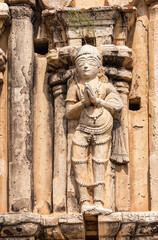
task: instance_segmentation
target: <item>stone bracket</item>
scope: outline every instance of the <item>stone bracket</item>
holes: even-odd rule
[[[0,36],[1,36],[5,29],[10,23],[10,17],[9,8],[7,4],[5,3],[0,3]]]
[[[98,50],[101,54],[103,61],[104,68],[103,66],[102,70],[103,74],[107,76],[107,77],[111,79],[125,81],[129,83],[131,82],[132,78],[132,72],[131,74],[132,66],[132,50],[125,46],[105,45],[101,45],[103,46],[98,47]],[[50,74],[49,84],[53,86],[54,85],[61,84],[66,82],[74,75],[75,71],[75,57],[79,47],[68,46],[56,50],[52,49],[47,56],[47,71],[51,73]]]

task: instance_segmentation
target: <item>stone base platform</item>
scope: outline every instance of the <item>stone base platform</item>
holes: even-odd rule
[[[144,240],[158,240],[158,212],[116,212],[108,215],[78,214],[70,215],[66,214],[60,215],[57,217],[42,215],[31,213],[11,214],[13,213],[0,214],[0,240],[17,240],[21,239],[26,240],[44,239],[57,240],[79,240],[83,239],[90,240],[90,239],[97,240]]]

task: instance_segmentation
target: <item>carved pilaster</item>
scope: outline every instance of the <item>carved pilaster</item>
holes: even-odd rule
[[[6,58],[4,53],[1,48],[0,51],[0,212],[6,212],[7,210],[8,189],[7,182],[8,184],[8,167],[7,148],[7,103],[6,98],[7,100],[7,84],[5,70]]]
[[[158,142],[158,120],[157,122],[158,116],[158,91],[157,93],[158,85],[158,1],[150,1],[151,4],[149,8],[149,155],[150,177],[150,188],[151,206],[151,210],[155,211],[156,210],[158,209],[158,177],[156,169],[156,167],[158,163],[158,150],[157,146]]]
[[[33,36],[33,29],[32,20],[33,12],[29,4],[24,6],[11,6],[10,8],[12,19],[12,24],[10,30],[8,52],[9,56],[8,59],[9,70],[8,75],[9,81],[10,103],[10,152],[9,175],[9,205],[10,211],[16,212],[31,211],[32,207],[32,187],[33,183],[32,174],[32,104],[33,78],[33,65],[34,61]]]
[[[36,67],[34,73],[34,87],[33,104],[34,102],[33,111],[33,127],[34,131],[33,140],[33,169],[34,175],[33,173],[34,181],[34,207],[33,211],[37,213],[44,214],[50,214],[52,210],[52,157],[53,153],[52,144],[52,131],[53,133],[52,124],[52,111],[53,111],[51,102],[52,98],[49,93],[49,88],[48,84],[46,80],[47,76],[46,75],[46,66],[47,64],[45,56],[41,57],[41,55],[35,54],[35,65]]]
[[[129,168],[130,170],[130,164],[125,164],[127,165],[116,165],[115,169],[116,169],[116,195],[116,209],[119,211],[129,211],[130,209],[130,173]],[[128,131],[129,127],[129,117],[128,102],[129,87],[129,83],[128,83],[124,81],[117,81],[115,84],[117,88],[118,93],[119,92],[124,104],[124,106],[122,110],[121,125],[121,126],[123,133],[125,143],[125,147],[128,155],[129,157],[129,135]]]
[[[67,181],[67,129],[67,121],[65,115],[65,105],[66,89],[66,85],[55,85],[57,86],[53,86],[54,106],[54,155],[53,164],[54,168],[53,173],[53,212],[65,212],[66,210],[66,201],[67,195],[66,197]]]

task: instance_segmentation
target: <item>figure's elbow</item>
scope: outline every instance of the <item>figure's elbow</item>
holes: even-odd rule
[[[66,110],[65,115],[68,120],[72,120],[73,119],[73,115],[71,111],[71,110],[66,108]]]

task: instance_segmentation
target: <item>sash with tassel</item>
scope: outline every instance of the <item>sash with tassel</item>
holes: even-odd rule
[[[129,163],[129,158],[126,151],[124,139],[123,133],[121,125],[121,121],[118,121],[114,120],[112,135],[112,150],[110,160],[115,163],[118,164],[125,164]]]

